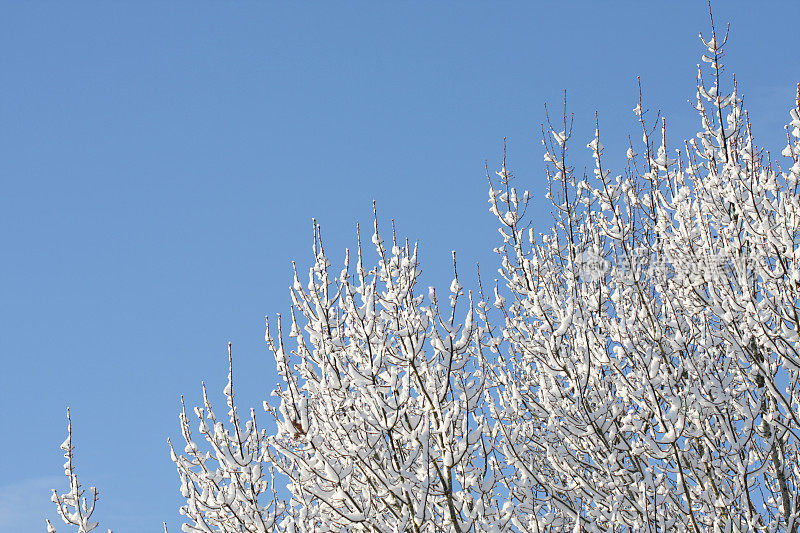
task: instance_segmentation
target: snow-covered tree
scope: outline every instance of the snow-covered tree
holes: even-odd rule
[[[529,223],[530,193],[518,190],[505,162],[489,184],[489,206],[500,225],[499,280],[466,291],[456,271],[446,296],[418,286],[420,272],[416,243],[381,236],[377,214],[370,234],[375,261],[360,240],[341,268],[330,266],[319,226],[314,226],[314,263],[303,280],[295,268],[290,312],[267,326],[266,340],[282,379],[275,404],[263,403],[275,430],[258,429],[254,410],[244,422],[235,407],[232,369],[225,390],[227,420],[218,420],[205,391],[193,419],[182,409],[183,454],[171,448],[186,502],[184,532],[355,531],[395,532],[688,531],[798,531],[800,516],[800,87],[792,110],[780,159],[758,147],[735,81],[726,83],[721,59],[727,37],[715,33],[705,39],[695,104],[701,127],[696,138],[670,147],[665,119],[651,119],[641,98],[633,111],[643,138],[627,150],[627,167],[617,176],[606,168],[599,123],[586,148],[594,163],[593,177],[577,175],[568,152],[576,140],[568,113],[543,128],[548,194],[555,215],[552,230],[538,235]],[[71,433],[64,446],[71,492],[53,496],[63,520],[87,532],[94,528],[73,470]],[[204,442],[196,443],[190,428],[197,427]],[[274,487],[288,481],[286,494]]]
[[[800,468],[798,452],[800,405],[799,303],[800,275],[800,105],[795,101],[788,136],[786,172],[755,144],[750,123],[735,84],[727,90],[723,87],[721,58],[725,41],[715,34],[703,41],[711,82],[699,72],[696,105],[702,128],[698,136],[674,151],[667,148],[666,121],[648,124],[642,102],[633,109],[642,127],[642,145],[629,148],[626,173],[615,177],[605,168],[599,130],[587,145],[596,163],[592,181],[576,176],[566,154],[573,134],[566,119],[557,127],[550,125],[544,143],[555,226],[539,239],[525,224],[526,195],[519,199],[506,169],[500,171],[500,185],[490,191],[492,209],[502,223],[501,277],[510,295],[497,303],[504,318],[499,326],[503,341],[493,373],[491,417],[501,438],[496,446],[521,529],[535,531],[547,527],[593,531],[796,531],[800,514]]]

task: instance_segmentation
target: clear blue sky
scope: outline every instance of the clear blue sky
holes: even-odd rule
[[[177,419],[180,393],[191,406],[200,400],[200,381],[205,379],[218,403],[226,371],[226,342],[233,341],[240,404],[259,406],[278,381],[263,340],[263,317],[287,310],[291,259],[305,270],[311,257],[311,217],[321,221],[331,259],[338,262],[354,240],[355,221],[370,221],[374,198],[385,226],[395,217],[400,234],[419,240],[427,285],[449,286],[451,249],[458,250],[460,276],[471,286],[477,259],[491,277],[497,232],[487,209],[483,161],[497,169],[504,135],[509,138],[511,168],[538,199],[544,196],[540,136],[545,101],[558,110],[564,88],[577,119],[576,167],[592,163],[578,148],[590,139],[595,109],[600,115],[602,139],[612,160],[621,161],[629,132],[635,134],[636,75],[641,75],[649,108],[666,112],[673,140],[695,135],[697,121],[686,101],[694,97],[699,32],[708,30],[705,2],[182,2],[1,2],[0,7],[0,333],[0,429],[0,529],[2,533],[42,531],[45,515],[55,522],[48,489],[65,489],[59,446],[65,435],[65,406],[72,406],[78,470],[83,482],[101,488],[97,518],[117,533],[157,531],[162,520],[179,532],[177,477],[166,447],[166,437],[179,438]],[[723,1],[715,3],[717,21],[733,23],[726,62],[737,77],[762,145],[778,151],[800,71],[796,40],[800,3]],[[544,209],[536,215],[543,230],[549,217]]]

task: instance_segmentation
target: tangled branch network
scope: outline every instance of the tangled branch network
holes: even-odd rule
[[[633,112],[643,136],[628,148],[625,170],[617,176],[607,169],[599,127],[585,146],[594,161],[593,176],[577,176],[567,154],[576,139],[568,113],[543,127],[548,195],[554,213],[552,229],[541,235],[530,226],[529,193],[519,191],[505,163],[489,181],[489,207],[499,223],[499,279],[466,291],[456,272],[446,295],[417,287],[420,271],[416,244],[380,235],[376,216],[371,238],[374,257],[359,243],[337,272],[327,258],[318,226],[314,232],[314,262],[303,282],[295,269],[290,313],[267,325],[266,340],[282,380],[275,405],[263,403],[274,432],[258,427],[254,410],[243,418],[235,405],[232,370],[225,390],[226,416],[218,418],[203,387],[203,406],[179,413],[184,448],[169,446],[180,477],[185,532],[580,532],[797,532],[800,515],[800,313],[800,93],[791,110],[785,146],[775,158],[757,145],[735,81],[727,82],[722,61],[727,36],[717,35],[712,22],[711,38],[704,38],[694,106],[701,126],[696,138],[668,147],[666,119],[649,116],[641,97]],[[69,492],[52,495],[63,521],[88,533],[98,491],[91,489],[88,504],[75,475],[71,429],[64,445]]]

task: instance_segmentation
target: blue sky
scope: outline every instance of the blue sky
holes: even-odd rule
[[[225,380],[227,341],[233,342],[240,405],[260,405],[278,381],[264,343],[264,316],[287,310],[291,259],[305,271],[311,258],[311,217],[321,221],[329,255],[336,262],[354,241],[355,221],[369,222],[374,198],[385,229],[396,218],[399,233],[419,240],[426,285],[449,286],[451,249],[458,250],[460,278],[473,285],[475,260],[491,273],[497,232],[487,208],[483,161],[496,170],[508,136],[511,168],[537,199],[537,222],[547,228],[540,129],[546,102],[558,111],[564,88],[576,117],[578,147],[592,135],[595,109],[610,162],[622,161],[629,133],[639,137],[631,110],[636,103],[636,75],[641,76],[648,108],[665,112],[673,141],[695,135],[697,120],[686,101],[694,97],[699,32],[708,30],[705,1],[669,2],[263,2],[0,2],[0,246],[0,348],[4,357],[0,377],[0,532],[42,531],[45,516],[55,521],[48,488],[65,489],[59,445],[65,437],[65,406],[71,405],[79,476],[102,491],[96,517],[117,533],[159,530],[162,520],[179,532],[177,477],[166,447],[166,437],[179,438],[177,415],[181,393],[191,406],[199,401],[202,379],[218,399]],[[717,22],[732,24],[726,64],[736,74],[761,145],[778,152],[800,71],[796,40],[799,3],[726,1],[715,4]],[[591,158],[575,149],[575,166],[591,165]]]

